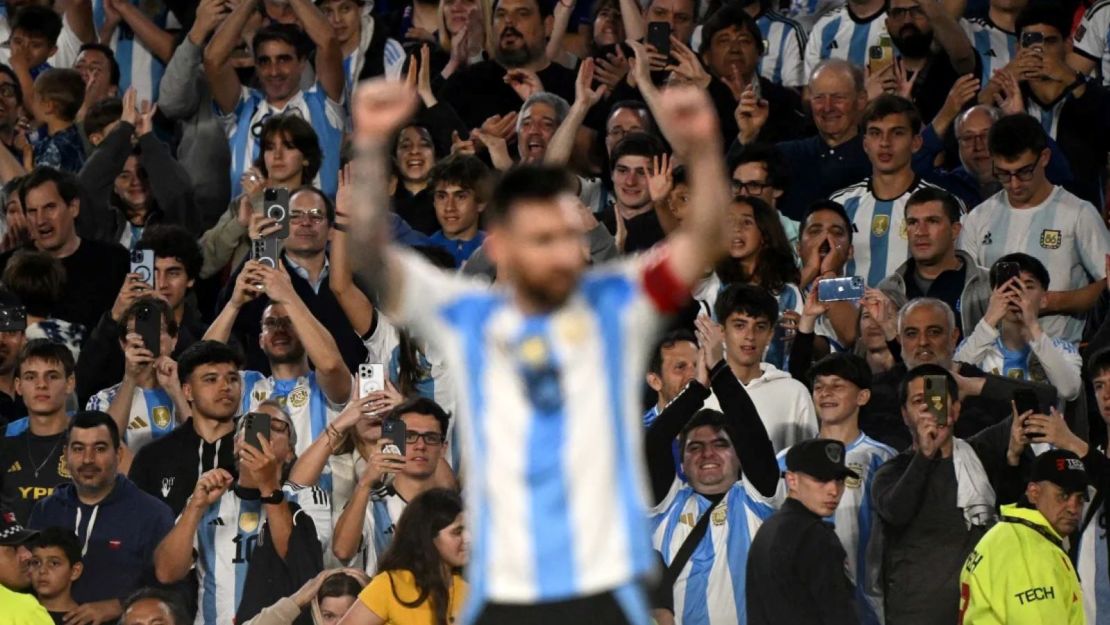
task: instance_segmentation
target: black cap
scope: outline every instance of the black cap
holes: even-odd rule
[[[1054,449],[1037,456],[1033,465],[1030,482],[1049,481],[1062,488],[1066,493],[1085,492],[1090,484],[1090,479],[1081,459],[1075,453],[1060,449]]]
[[[831,439],[823,439],[818,438],[804,441],[795,445],[788,450],[786,457],[786,467],[788,471],[803,473],[821,481],[851,478],[859,479],[859,475],[845,466],[845,447],[842,442]]]
[[[27,529],[21,526],[17,521],[13,512],[5,510],[0,513],[0,545],[7,546],[16,546],[21,545],[37,535],[37,531]]]

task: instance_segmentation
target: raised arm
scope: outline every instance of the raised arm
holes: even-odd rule
[[[169,61],[172,56],[175,46],[175,36],[159,27],[137,6],[132,4],[127,0],[105,0],[111,3],[122,19],[133,32],[136,38],[157,57],[164,63]]]
[[[248,19],[257,8],[257,0],[243,0],[235,7],[215,33],[204,50],[204,69],[214,100],[223,113],[230,113],[235,110],[241,94],[241,83],[233,68],[228,62],[232,52],[238,44]]]
[[[625,30],[626,37],[628,41],[639,41],[645,37],[646,33],[646,27],[645,22],[640,5],[636,0],[619,0],[620,11]]]
[[[346,86],[344,73],[342,51],[334,30],[322,12],[309,0],[289,0],[289,4],[309,37],[316,44],[315,67],[317,78],[330,100],[342,103]]]
[[[596,89],[591,88],[594,72],[594,60],[586,57],[580,65],[575,85],[575,100],[569,110],[567,115],[552,137],[544,158],[544,164],[562,166],[569,161],[573,151],[576,136],[589,111],[605,94],[607,87],[603,85]]]
[[[977,54],[966,34],[955,19],[949,13],[942,4],[930,1],[925,1],[918,4],[926,14],[933,29],[936,40],[941,46],[947,55],[953,68],[960,75],[971,72],[976,68]]]
[[[262,282],[262,271],[263,265],[256,261],[249,260],[244,265],[237,276],[227,303],[209,327],[203,336],[203,340],[212,340],[226,343],[230,338],[232,330],[241,308],[263,291],[259,287]]]
[[[338,192],[336,198],[336,222],[332,235],[329,257],[330,267],[328,278],[328,285],[355,332],[360,336],[364,336],[373,328],[376,311],[369,298],[355,285],[349,261],[349,231],[354,182],[351,178],[351,165],[347,164],[339,173]]]
[[[83,43],[91,43],[96,41],[97,37],[93,19],[91,0],[71,0],[64,14],[65,22],[76,37]]]
[[[200,521],[208,507],[218,501],[222,495],[232,486],[233,478],[225,469],[215,469],[202,474],[175,525],[156,548],[153,555],[154,572],[158,581],[163,584],[171,584],[181,580],[187,575],[192,563],[195,540]]]

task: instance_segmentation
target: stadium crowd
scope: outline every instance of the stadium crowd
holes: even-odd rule
[[[535,624],[1110,625],[1110,202],[1110,0],[0,0],[0,625],[374,625]]]

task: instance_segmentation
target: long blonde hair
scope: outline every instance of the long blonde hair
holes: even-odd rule
[[[492,6],[492,0],[477,0],[478,4],[478,8],[481,14],[481,22],[483,26],[483,40],[481,49],[489,54],[491,47]],[[444,7],[446,0],[439,0],[437,11],[438,29],[438,37],[441,48],[448,53],[451,51],[451,35],[447,28]]]

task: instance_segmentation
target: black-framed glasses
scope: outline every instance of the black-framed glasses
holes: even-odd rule
[[[997,167],[993,168],[993,175],[999,182],[1004,184],[1009,182],[1015,177],[1020,181],[1025,182],[1030,181],[1033,177],[1036,169],[1037,163],[1033,163],[1014,171],[1010,171],[998,169]]]
[[[756,196],[761,194],[771,185],[766,182],[758,181],[748,181],[732,180],[731,185],[732,191],[734,195],[752,195]]]
[[[960,144],[964,146],[972,146],[980,142],[984,145],[988,144],[989,133],[985,132],[981,133],[960,135],[957,139]]]
[[[444,443],[444,437],[441,433],[429,431],[427,432],[419,432],[408,429],[405,439],[407,445],[415,444],[417,440],[422,438],[427,446],[438,446]]]

